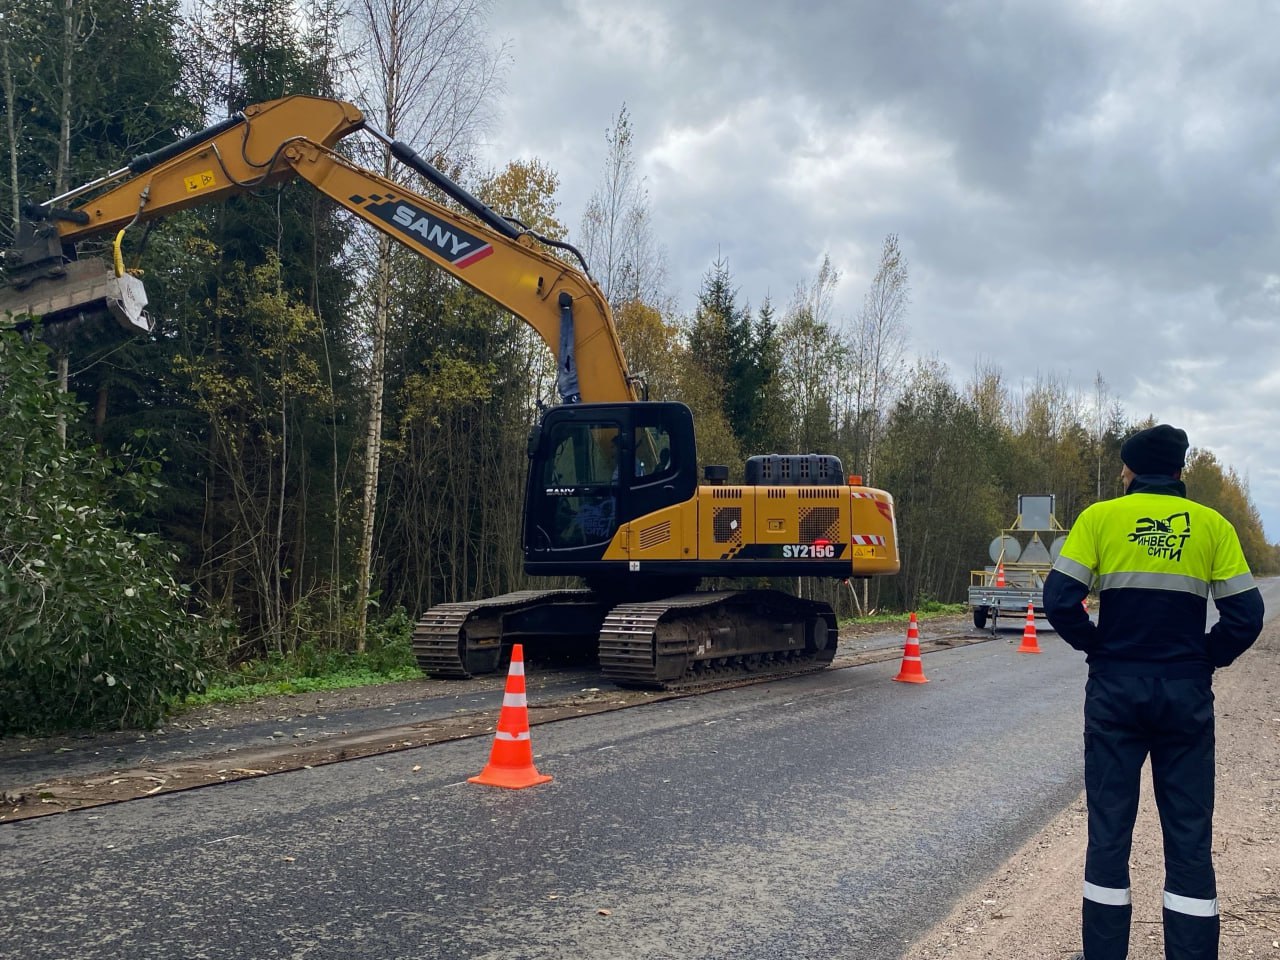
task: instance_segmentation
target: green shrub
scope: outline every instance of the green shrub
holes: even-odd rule
[[[369,668],[378,674],[398,674],[410,669],[417,669],[417,662],[412,650],[412,634],[414,623],[404,608],[398,606],[383,620],[370,624],[366,633],[366,656]]]
[[[926,594],[921,594],[916,607],[916,613],[923,615],[944,615],[958,613],[964,613],[967,609],[966,604],[958,603],[948,603],[940,601]]]
[[[89,727],[154,725],[177,698],[202,687],[205,646],[215,637],[213,625],[192,613],[188,587],[175,579],[176,558],[157,537],[130,529],[121,503],[144,504],[159,486],[157,463],[129,454],[109,459],[64,443],[58,438],[58,422],[75,423],[83,410],[50,381],[47,347],[0,334],[0,583],[0,734]]]

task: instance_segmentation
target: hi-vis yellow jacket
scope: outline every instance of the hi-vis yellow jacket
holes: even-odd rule
[[[1213,509],[1186,499],[1184,484],[1175,479],[1144,476],[1133,479],[1126,496],[1090,505],[1075,522],[1044,586],[1044,604],[1047,620],[1068,644],[1087,653],[1091,673],[1138,676],[1181,677],[1207,676],[1216,668],[1228,665],[1255,641],[1262,628],[1263,604],[1232,525]],[[1095,584],[1101,598],[1097,625],[1091,622],[1081,603]],[[1216,604],[1220,619],[1209,632],[1205,631],[1208,599]]]

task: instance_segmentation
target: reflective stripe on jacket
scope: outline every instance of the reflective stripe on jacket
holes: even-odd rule
[[[1262,628],[1263,604],[1232,525],[1215,510],[1185,498],[1184,484],[1171,478],[1144,476],[1133,479],[1127,495],[1088,506],[1073,526],[1045,584],[1044,601],[1047,620],[1070,645],[1087,653],[1091,672],[1140,676],[1189,677],[1210,674],[1215,667],[1226,666],[1253,643]],[[1097,625],[1091,623],[1081,603],[1092,585],[1099,589],[1101,600]],[[1220,618],[1211,631],[1205,632],[1207,601],[1213,598]]]

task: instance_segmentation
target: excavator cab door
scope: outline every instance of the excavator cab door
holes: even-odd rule
[[[563,419],[543,426],[539,455],[535,455],[530,481],[537,484],[536,495],[530,496],[530,506],[538,521],[536,528],[541,547],[552,550],[579,550],[585,548],[598,555],[613,538],[617,530],[619,511],[621,443],[625,435],[622,422],[603,416],[589,419]]]
[[[531,457],[525,516],[525,567],[532,573],[588,573],[590,568],[578,565],[599,562],[622,526],[634,518],[692,497],[696,490],[696,462],[691,415],[682,403],[624,403],[563,405],[548,412],[531,436],[529,453]],[[555,563],[555,569],[538,568],[545,563]]]

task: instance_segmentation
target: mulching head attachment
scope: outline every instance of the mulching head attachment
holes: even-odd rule
[[[7,286],[0,287],[0,323],[27,330],[38,319],[46,330],[56,325],[99,321],[108,315],[130,332],[151,332],[152,322],[144,312],[147,300],[142,282],[125,271],[118,255],[114,265],[103,259],[68,260],[54,224],[23,220],[14,247],[3,252]]]
[[[28,327],[37,319],[47,329],[56,324],[98,322],[108,315],[128,331],[147,333],[152,331],[152,321],[145,313],[147,298],[142,282],[130,274],[117,275],[105,260],[91,258],[65,263],[62,275],[36,280],[24,288],[9,287],[0,289],[0,319],[12,314],[12,323],[20,329]]]

